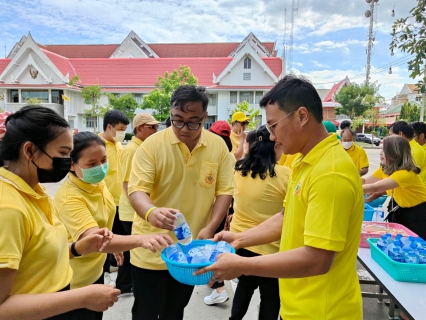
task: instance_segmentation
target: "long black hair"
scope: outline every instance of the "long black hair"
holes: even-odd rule
[[[4,166],[4,161],[15,161],[19,159],[20,155],[20,151],[23,144],[29,141],[33,143],[38,148],[44,150],[47,145],[58,137],[62,132],[70,127],[67,121],[54,111],[45,107],[34,105],[26,105],[18,111],[10,115],[6,120],[6,132],[0,144],[0,166]]]
[[[256,134],[257,140],[250,144],[249,152],[245,157],[237,161],[235,168],[236,171],[241,171],[242,176],[245,177],[250,173],[251,177],[255,178],[257,173],[262,180],[266,179],[267,175],[271,177],[276,176],[275,168],[276,160],[276,154],[274,148],[275,142],[270,140],[270,135],[265,126],[263,126],[258,129]]]

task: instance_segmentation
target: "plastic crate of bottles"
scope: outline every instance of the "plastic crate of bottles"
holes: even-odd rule
[[[367,241],[368,238],[380,238],[383,234],[389,233],[394,236],[399,233],[405,236],[413,236],[417,237],[417,234],[416,234],[407,228],[402,225],[397,223],[377,222],[364,221],[362,224],[362,227],[359,247],[364,248],[369,248],[369,244]]]
[[[161,257],[166,264],[169,272],[173,278],[180,282],[184,284],[191,285],[205,285],[209,282],[213,275],[213,272],[208,272],[204,274],[198,276],[194,276],[193,273],[197,270],[201,268],[206,267],[213,264],[216,260],[216,256],[213,249],[211,258],[213,257],[212,261],[201,263],[189,263],[181,262],[171,259],[167,257],[167,251],[170,247],[163,250]],[[177,244],[181,249],[185,256],[190,252],[198,247],[202,247],[208,245],[215,246],[219,243],[214,242],[210,240],[194,240],[187,245]],[[230,253],[235,253],[235,249],[228,245]]]
[[[364,204],[364,215],[363,220],[366,221],[371,221],[373,217],[374,212],[374,208],[373,208],[369,205],[365,203]]]
[[[403,263],[397,262],[393,260],[381,250],[377,246],[377,242],[380,240],[376,238],[370,238],[366,240],[370,245],[370,249],[372,259],[378,263],[394,280],[404,282],[426,283],[426,264],[421,264]]]

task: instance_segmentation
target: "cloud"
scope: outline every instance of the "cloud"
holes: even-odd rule
[[[321,68],[329,68],[329,66],[325,64],[319,63],[318,61],[314,60],[310,60],[316,67]]]

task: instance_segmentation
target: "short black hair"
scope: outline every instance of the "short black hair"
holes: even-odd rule
[[[260,102],[260,107],[263,108],[270,104],[278,103],[280,109],[284,111],[288,114],[303,106],[312,114],[318,123],[323,122],[323,114],[322,101],[312,83],[303,77],[298,77],[294,75],[287,75],[282,79],[267,93],[263,97]]]
[[[350,128],[351,126],[351,122],[348,120],[343,120],[340,124],[340,129],[343,130],[346,128]]]
[[[105,143],[103,139],[99,136],[95,134],[92,132],[81,132],[76,134],[75,134],[73,138],[74,147],[72,151],[70,156],[73,162],[77,163],[81,156],[81,152],[87,148],[93,145],[101,145],[105,147]]]
[[[38,148],[44,151],[45,147],[52,141],[70,127],[67,121],[53,110],[48,108],[36,105],[26,105],[18,111],[8,116],[5,123],[6,128],[6,132],[0,144],[0,166],[4,166],[4,161],[15,161],[19,159],[20,155],[20,151],[23,144],[29,141],[33,143]]]
[[[185,105],[189,102],[201,102],[203,111],[206,112],[207,110],[209,100],[205,87],[189,85],[184,85],[177,88],[173,93],[170,100],[170,104],[171,108],[176,108],[186,113]]]
[[[407,139],[412,139],[414,135],[414,129],[406,122],[401,120],[392,124],[390,127],[392,130],[394,134],[399,134],[401,131]]]
[[[114,127],[120,123],[127,125],[130,123],[129,120],[125,114],[120,110],[113,109],[115,110],[110,110],[106,112],[104,117],[103,124],[103,129],[104,131],[108,128],[107,127],[109,123],[112,127]]]
[[[413,129],[416,135],[418,136],[423,133],[425,136],[426,139],[426,124],[423,122],[416,121],[418,122],[414,122],[410,123],[410,125]]]

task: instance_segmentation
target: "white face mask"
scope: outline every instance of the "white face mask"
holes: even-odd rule
[[[342,142],[342,144],[344,148],[345,149],[347,150],[351,148],[353,144],[353,142],[351,141],[347,142]]]
[[[117,142],[122,142],[124,140],[125,136],[125,131],[116,131],[116,134],[114,138],[113,136],[114,141]]]

